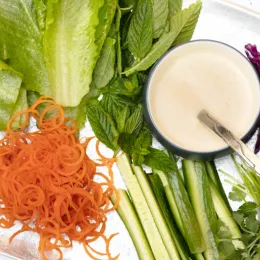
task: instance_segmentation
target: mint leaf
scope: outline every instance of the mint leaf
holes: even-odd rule
[[[118,137],[119,135],[114,122],[110,115],[104,111],[102,107],[98,105],[88,105],[87,108],[87,113],[89,121],[94,132],[97,138],[108,147],[115,151],[119,148],[117,142]]]
[[[182,26],[182,29],[181,30],[174,42],[173,45],[178,45],[188,41],[191,39],[195,29],[201,11],[202,5],[202,4],[201,0],[198,0],[197,2],[191,5],[190,6],[190,7],[184,10],[183,11],[183,18],[182,22],[181,20],[179,25],[180,27]],[[183,21],[185,21],[184,26],[181,25],[183,24]],[[174,29],[174,27],[170,27],[173,29]],[[174,26],[172,23],[171,26]]]
[[[157,149],[153,148],[150,148],[150,152],[145,158],[145,159],[144,163],[148,166],[154,169],[160,170],[166,172],[170,172],[174,170],[174,167],[171,159],[166,155],[164,151]]]
[[[194,29],[196,19],[194,18],[198,17],[202,6],[201,1],[197,1],[197,2],[191,5],[186,9],[178,13],[171,19],[170,24],[170,31],[162,35],[159,39],[153,46],[149,53],[141,60],[137,63],[135,63],[132,67],[128,69],[124,72],[127,76],[137,71],[142,71],[146,70],[156,62],[171,46],[175,41],[180,42],[185,39],[192,34],[191,33],[192,28]]]
[[[128,40],[128,47],[131,52],[138,58],[142,58],[143,57],[148,53],[152,46],[153,33],[153,29],[152,25],[153,17],[152,3],[151,0],[139,0],[136,8],[132,17],[128,33],[127,42]]]
[[[152,137],[148,129],[145,125],[141,130],[139,135],[133,134],[128,134],[124,133],[120,134],[118,142],[121,147],[123,151],[131,155],[135,165],[139,166],[144,162],[145,158],[146,155],[150,153],[150,147],[152,143]]]
[[[118,132],[121,133],[123,132],[125,125],[126,122],[130,115],[130,110],[128,106],[125,106],[122,110],[118,110],[117,112],[117,116],[116,119]]]
[[[149,130],[146,126],[144,126],[135,143],[134,148],[135,153],[142,154],[142,155],[146,155],[150,153],[149,148],[152,144],[152,138],[151,134]]]
[[[140,131],[142,127],[143,123],[143,109],[141,104],[139,104],[133,113],[127,120],[125,124],[124,131],[125,133],[130,134],[134,133],[138,134]]]
[[[132,134],[131,136],[131,134],[121,133],[118,140],[118,143],[121,148],[124,152],[130,154],[131,156],[134,152],[133,148],[136,141],[136,136]]]
[[[116,57],[115,50],[115,45],[116,41],[113,39],[108,37],[105,42],[101,52],[101,54],[98,60],[95,68],[93,74],[93,78],[95,85],[97,88],[101,88],[107,85],[113,77],[114,76],[115,64],[115,55]]]
[[[134,153],[132,157],[134,165],[139,166],[141,166],[145,160],[145,159],[144,155],[140,154],[138,154]]]
[[[155,39],[160,37],[164,31],[165,25],[166,27],[166,22],[168,17],[169,11],[168,4],[168,0],[157,0],[153,2],[153,38],[155,38]]]
[[[168,6],[169,8],[169,17],[170,19],[177,13],[181,11],[182,7],[182,0],[169,0]]]
[[[117,111],[122,110],[124,107],[129,106],[129,108],[132,108],[136,106],[136,104],[130,99],[129,98],[113,94],[107,93],[103,94],[103,97],[100,103],[101,105],[106,112],[110,115],[111,115],[114,120],[116,120],[117,116]]]
[[[112,94],[121,95],[129,97],[132,97],[139,93],[140,89],[138,82],[137,83],[135,86],[136,82],[133,82],[128,79],[124,78],[118,78],[111,83],[105,88],[104,87],[104,92],[110,93]]]

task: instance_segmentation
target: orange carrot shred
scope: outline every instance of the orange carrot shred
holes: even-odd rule
[[[99,150],[99,141],[96,141],[96,150],[100,163],[96,163],[87,156],[86,151],[90,142],[94,137],[87,138],[83,140],[77,139],[77,124],[72,118],[65,118],[64,109],[48,96],[42,96],[29,108],[12,116],[7,124],[7,130],[5,135],[0,141],[0,228],[9,228],[13,226],[18,219],[22,224],[22,228],[13,234],[10,238],[10,244],[17,235],[23,232],[37,232],[40,238],[38,249],[43,259],[47,260],[46,251],[57,251],[60,260],[63,256],[61,248],[69,248],[73,246],[73,240],[82,243],[87,255],[95,260],[99,260],[94,254],[104,257],[109,260],[117,260],[118,256],[112,258],[108,247],[115,233],[108,238],[104,235],[107,219],[106,214],[116,209],[120,201],[119,193],[113,183],[113,172],[112,167],[116,160],[103,156]],[[12,123],[19,115],[25,115],[25,122],[19,131],[12,131]],[[98,239],[103,239],[105,243],[105,253],[100,252],[89,245]],[[38,130],[34,132],[26,131],[31,116],[37,121]],[[96,171],[96,166],[104,166],[108,168],[108,175]],[[111,207],[110,198],[114,193],[118,201]],[[44,105],[44,109],[39,113],[38,105]],[[94,176],[99,176],[100,182],[94,180]]]

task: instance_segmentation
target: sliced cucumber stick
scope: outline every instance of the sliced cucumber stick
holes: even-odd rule
[[[195,212],[202,234],[205,243],[206,249],[204,255],[207,260],[218,260],[219,256],[217,246],[214,239],[214,236],[211,230],[211,225],[213,225],[216,220],[216,214],[211,195],[211,192],[209,184],[206,170],[205,166],[203,162],[196,162],[188,160],[183,160],[183,170],[187,186],[187,189]]]
[[[211,162],[205,162],[206,167],[208,175],[210,179],[214,184],[218,191],[221,195],[226,204],[226,205],[231,212],[232,212],[232,210],[225,192],[224,190],[221,182],[215,165],[213,161]]]
[[[198,223],[193,209],[187,193],[184,186],[183,182],[180,176],[175,172],[169,174],[159,171],[154,170],[154,173],[158,175],[163,183],[168,201],[170,205],[171,210],[177,224],[184,238],[187,243],[192,254],[197,254],[203,252],[205,249],[204,243],[202,237]]]
[[[164,218],[156,199],[150,185],[146,175],[141,167],[136,166],[132,165],[132,167],[139,183],[151,212],[154,220],[157,226],[159,232],[163,241],[172,260],[176,260],[180,259],[180,257],[174,241],[171,235],[171,233]]]
[[[151,185],[161,210],[163,214],[164,218],[167,223],[169,230],[177,248],[180,256],[182,260],[189,260],[190,256],[189,249],[184,239],[177,228],[171,211],[170,208],[162,182],[160,178],[157,174],[149,174],[148,177],[150,181]]]
[[[130,161],[127,155],[124,154],[117,158],[117,164],[126,186],[129,192],[134,206],[143,228],[151,248],[155,258],[156,259],[170,260],[171,259],[165,246],[157,227],[150,210],[143,193],[141,187],[140,187],[136,177],[133,172],[131,166]]]
[[[213,201],[216,212],[219,218],[229,229],[232,236],[234,246],[238,249],[244,249],[245,247],[244,243],[241,241],[242,236],[237,224],[232,216],[232,214],[228,208],[224,200],[219,192],[212,182],[210,184],[212,196]]]
[[[119,215],[124,223],[131,237],[134,244],[140,260],[154,260],[154,257],[151,249],[139,219],[138,218],[134,208],[130,200],[126,191],[121,189],[119,189],[120,197],[120,202],[118,208],[117,206],[117,211]],[[113,203],[114,203],[116,199],[113,195],[111,199]]]

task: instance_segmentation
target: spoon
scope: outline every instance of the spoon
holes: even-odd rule
[[[238,153],[241,158],[248,164],[248,166],[256,171],[259,176],[260,174],[260,161],[258,157],[237,137],[229,130],[219,122],[210,115],[209,115],[207,111],[203,110],[198,114],[198,119],[209,128],[214,132],[231,147],[234,151]]]

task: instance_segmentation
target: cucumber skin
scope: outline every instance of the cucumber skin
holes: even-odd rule
[[[180,257],[174,241],[165,219],[156,199],[148,179],[146,175],[141,167],[132,165],[132,168],[138,181],[151,212],[154,220],[157,226],[159,232],[171,259],[174,260],[180,260]]]
[[[229,229],[232,236],[232,242],[236,249],[245,249],[245,244],[241,241],[242,235],[238,226],[227,206],[225,202],[217,188],[215,187],[214,183],[210,183],[213,201],[216,212],[219,218]]]
[[[214,162],[212,161],[210,162],[205,162],[206,167],[209,178],[209,181],[212,181],[220,194],[222,198],[225,202],[227,207],[228,207],[229,211],[232,212],[232,209],[230,205],[227,197],[221,182],[219,176],[219,175]]]
[[[180,256],[182,260],[188,260],[192,259],[190,254],[189,249],[185,241],[179,232],[175,224],[173,216],[170,210],[170,208],[162,182],[160,178],[157,174],[149,174],[148,177],[150,181],[153,190],[157,199],[159,205],[166,221],[169,229],[174,240],[176,246],[179,252]]]
[[[121,189],[119,189],[120,197],[120,201],[119,205],[116,209],[120,217],[124,223],[132,239],[133,243],[135,247],[140,260],[155,260],[151,249],[139,219],[138,218],[133,205],[126,191]],[[115,201],[115,199],[112,195],[111,199],[113,204]]]
[[[117,158],[117,165],[122,176],[131,198],[135,209],[139,218],[155,258],[156,259],[170,260],[170,257],[161,237],[153,218],[150,210],[142,191],[141,187],[140,187],[136,177],[133,172],[130,161],[129,157],[125,154],[124,154]]]
[[[200,226],[206,247],[206,251],[204,253],[204,257],[208,260],[218,260],[219,256],[217,247],[211,227],[216,223],[217,219],[214,206],[212,199],[211,194],[208,178],[204,162],[195,162],[188,160],[183,160],[183,170],[185,177],[188,192]]]
[[[185,240],[189,247],[191,254],[197,254],[203,252],[205,249],[205,247],[196,217],[194,211],[190,202],[189,197],[185,189],[184,184],[181,178],[177,172],[173,172],[168,174],[158,171],[154,171],[154,173],[158,174],[160,177],[165,188],[166,186],[166,180],[168,184],[168,190],[166,190],[166,195],[170,205],[173,215],[180,230]]]

